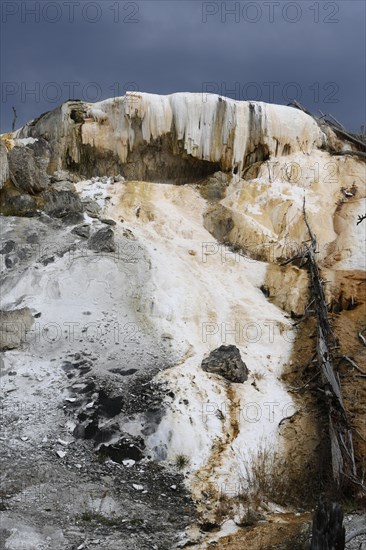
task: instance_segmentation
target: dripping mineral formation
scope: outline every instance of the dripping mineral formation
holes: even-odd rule
[[[331,482],[329,425],[326,407],[327,393],[316,358],[317,320],[305,252],[309,237],[302,206],[317,243],[316,259],[321,273],[334,341],[332,352],[353,439],[356,472],[366,469],[365,384],[365,222],[356,223],[365,213],[365,147],[363,139],[297,108],[233,100],[213,95],[181,93],[165,96],[131,92],[123,97],[92,104],[73,100],[1,137],[1,349],[2,450],[4,467],[1,529],[6,549],[83,547],[140,549],[198,545],[220,536],[224,549],[245,546],[248,526],[270,518],[276,523],[277,513],[310,510],[318,495]],[[309,519],[304,514],[291,527],[295,539]],[[261,536],[274,537],[268,522]]]

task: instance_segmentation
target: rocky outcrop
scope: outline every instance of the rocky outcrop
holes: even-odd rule
[[[196,181],[219,170],[236,173],[242,175],[245,168],[258,161],[262,161],[271,157],[301,151],[306,154],[323,145],[326,137],[312,117],[299,110],[289,107],[253,102],[237,101],[212,94],[204,95],[200,94],[180,93],[164,96],[142,93],[129,93],[124,96],[93,104],[71,101],[31,122],[17,132],[16,138],[47,138],[51,148],[51,157],[48,171],[67,170],[91,176],[106,174],[115,175],[120,173],[130,179],[153,181]]]
[[[1,140],[0,143],[0,189],[2,188],[6,180],[8,179],[9,175],[9,169],[7,157],[7,151],[5,146]]]
[[[15,349],[21,346],[26,340],[26,335],[33,323],[33,316],[29,308],[23,308],[9,311],[0,311],[0,351]]]
[[[223,345],[212,351],[202,362],[201,366],[204,371],[220,375],[230,382],[241,383],[245,382],[248,378],[249,371],[245,363],[242,361],[239,349],[233,345],[225,346]]]
[[[42,138],[38,138],[30,143],[16,145],[8,153],[9,172],[11,180],[16,188],[23,192],[33,195],[41,192],[47,188],[49,184],[49,178],[46,172],[49,162],[50,153],[48,145],[46,140]]]
[[[16,194],[11,193],[9,194],[4,194],[1,200],[1,213],[5,215],[17,216],[32,217],[36,215],[37,211],[37,202],[35,197],[28,194]]]
[[[44,211],[50,216],[58,218],[63,218],[66,216],[74,215],[76,220],[83,217],[79,216],[83,210],[82,202],[77,194],[70,191],[62,190],[64,191],[51,191],[44,193]]]

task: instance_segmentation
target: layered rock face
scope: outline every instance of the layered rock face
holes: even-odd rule
[[[277,478],[287,476],[292,485],[255,498],[284,505],[292,492],[301,503],[310,498],[306,490],[315,490],[328,457],[319,393],[308,382],[317,379],[314,370],[315,333],[307,270],[300,258],[309,235],[304,220],[304,198],[307,218],[317,238],[319,263],[326,286],[327,299],[339,348],[337,358],[345,400],[355,432],[357,467],[364,468],[366,428],[362,406],[366,395],[359,373],[343,356],[351,358],[361,370],[365,368],[365,221],[357,225],[357,218],[365,212],[365,164],[358,146],[298,109],[196,94],[156,95],[133,93],[94,104],[71,101],[31,122],[13,134],[2,135],[1,203],[3,232],[0,252],[3,292],[1,321],[25,315],[27,336],[17,337],[4,355],[5,374],[2,397],[9,404],[22,400],[47,406],[49,413],[41,427],[26,419],[31,459],[52,461],[41,443],[46,435],[59,452],[58,439],[67,439],[75,453],[84,439],[97,451],[119,463],[118,475],[126,481],[123,497],[134,509],[134,493],[138,490],[142,512],[148,516],[156,505],[162,514],[167,503],[155,495],[171,495],[179,483],[155,472],[151,486],[147,475],[157,463],[180,469],[181,478],[207,524],[218,523],[220,495],[229,498],[254,491],[258,461],[268,460],[262,467],[274,466]],[[70,482],[73,452],[61,455],[56,457],[61,479]],[[171,549],[177,532],[190,520],[183,514],[164,535]],[[65,549],[83,542],[77,535],[65,533]],[[141,548],[159,539],[141,539],[125,548]],[[118,505],[122,494],[107,486]],[[87,494],[87,477],[96,465],[90,464],[83,480]],[[106,548],[119,547],[114,537]],[[178,491],[183,504],[183,482]],[[227,514],[235,515],[234,503]],[[105,469],[100,477],[113,475]],[[30,372],[32,384],[25,383]]]
[[[154,181],[193,181],[217,170],[232,171],[242,175],[245,168],[255,162],[300,151],[309,154],[324,144],[326,137],[313,119],[301,111],[286,107],[269,105],[258,102],[240,102],[213,95],[189,94],[174,94],[170,96],[157,96],[152,94],[130,93],[123,97],[107,100],[94,104],[68,102],[55,111],[46,114],[28,124],[15,134],[17,138],[43,137],[50,143],[52,151],[50,170],[67,169],[81,173],[89,177],[103,174],[116,175],[120,173],[130,179]]]

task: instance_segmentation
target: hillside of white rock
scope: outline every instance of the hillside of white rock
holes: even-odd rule
[[[1,439],[4,464],[2,527],[5,549],[118,548],[173,548],[188,541],[200,548],[216,533],[246,536],[245,517],[251,514],[261,520],[310,510],[320,491],[326,491],[330,452],[326,420],[314,362],[316,326],[306,265],[294,260],[309,240],[303,209],[317,240],[319,261],[337,347],[334,353],[353,434],[357,470],[362,475],[366,467],[365,379],[366,365],[365,279],[365,222],[356,223],[366,210],[364,146],[297,108],[253,102],[239,102],[214,95],[180,93],[167,96],[133,93],[94,104],[70,101],[12,133],[2,135],[1,204],[1,403],[4,428]],[[214,349],[235,345],[248,371],[243,383],[203,369],[202,362]],[[224,548],[239,547],[236,540]]]

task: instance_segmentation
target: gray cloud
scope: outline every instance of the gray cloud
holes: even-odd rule
[[[330,112],[351,129],[358,130],[365,120],[365,3],[357,0],[334,2],[285,2],[221,2],[138,0],[132,2],[114,1],[90,2],[86,0],[74,2],[75,18],[70,22],[70,4],[63,0],[51,1],[2,1],[1,95],[1,131],[11,130],[13,105],[18,113],[17,126],[60,104],[71,96],[90,101],[124,94],[127,88],[156,93],[171,93],[175,91],[201,92],[205,83],[211,83],[209,89],[240,99],[257,99],[285,104],[294,96],[313,111]],[[31,9],[39,9],[39,22],[24,11]],[[61,14],[59,22],[50,22]],[[227,13],[235,8],[235,14]]]

